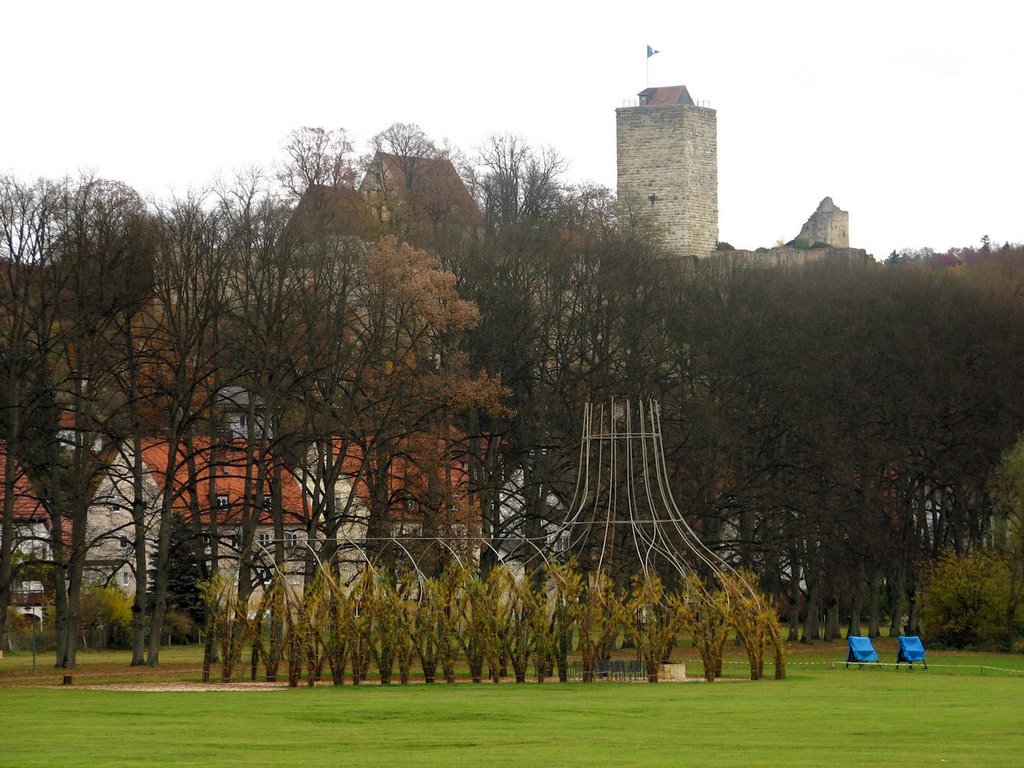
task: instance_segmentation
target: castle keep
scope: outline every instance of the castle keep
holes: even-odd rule
[[[645,217],[663,237],[664,243],[676,255],[706,257],[715,251],[718,239],[717,160],[717,126],[715,109],[695,105],[685,86],[646,88],[639,95],[639,105],[616,109],[617,141],[617,191],[619,199],[632,211]]]

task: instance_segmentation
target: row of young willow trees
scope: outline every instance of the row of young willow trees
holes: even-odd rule
[[[636,573],[627,590],[618,590],[603,572],[584,574],[571,562],[550,565],[530,579],[501,563],[482,576],[478,569],[451,563],[435,578],[408,570],[399,576],[368,566],[347,586],[335,567],[321,567],[303,591],[296,591],[283,577],[275,577],[262,595],[240,602],[233,585],[218,577],[202,586],[209,612],[202,679],[210,682],[215,658],[220,658],[220,681],[231,682],[245,650],[249,652],[250,678],[255,681],[262,663],[267,681],[276,681],[283,668],[292,687],[304,676],[309,687],[329,674],[333,685],[343,685],[347,672],[356,686],[375,668],[381,684],[411,682],[417,662],[427,684],[441,679],[453,684],[466,667],[473,683],[510,677],[525,683],[531,671],[540,684],[552,676],[565,683],[577,663],[583,682],[594,682],[601,662],[609,660],[623,645],[635,649],[650,682],[658,682],[660,664],[669,663],[683,634],[689,637],[701,660],[707,682],[722,675],[724,645],[734,635],[745,647],[753,681],[763,677],[766,651],[771,650],[777,680],[785,677],[784,650],[773,600],[750,586],[751,573],[722,572],[710,591],[696,574],[689,574],[670,590],[655,573]]]

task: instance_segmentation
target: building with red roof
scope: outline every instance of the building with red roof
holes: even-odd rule
[[[15,459],[13,466],[12,480],[8,484],[8,454],[6,441],[0,440],[0,511],[7,505],[8,486],[12,494],[13,532],[13,549],[24,562],[40,561],[50,557],[51,521],[45,505],[36,492],[20,464]],[[46,596],[46,590],[41,582],[34,580],[23,580],[16,569],[13,575],[12,602],[20,612],[41,618],[43,602]]]

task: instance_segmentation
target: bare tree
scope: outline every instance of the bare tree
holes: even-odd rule
[[[124,404],[114,385],[114,373],[119,361],[116,319],[138,307],[147,290],[149,273],[145,247],[140,247],[146,216],[137,194],[122,184],[89,179],[65,186],[57,212],[59,231],[41,295],[40,306],[54,305],[47,343],[40,345],[37,373],[51,394],[46,420],[35,441],[30,471],[50,518],[57,638],[57,667],[75,667],[80,618],[80,598],[89,547],[88,512],[117,440],[117,426]]]
[[[286,157],[277,170],[277,177],[284,188],[294,199],[298,199],[316,186],[354,186],[355,172],[352,162],[352,146],[344,129],[340,128],[332,130],[319,127],[303,127],[292,131],[284,148]]]
[[[415,124],[396,123],[371,138],[371,154],[362,159],[366,174],[359,188],[385,232],[419,245],[430,244],[431,237],[440,226],[452,217],[453,208],[458,208],[456,183],[460,183],[446,154]]]
[[[166,447],[165,480],[155,544],[153,607],[147,663],[155,666],[159,661],[160,638],[167,605],[168,567],[171,529],[179,497],[189,489],[178,487],[179,470],[190,465],[190,443],[195,428],[207,417],[220,383],[219,370],[223,348],[219,328],[229,298],[226,291],[227,255],[223,247],[220,217],[199,195],[170,202],[156,212],[154,328],[147,353],[143,385],[161,420],[160,429]]]
[[[565,162],[553,148],[534,149],[514,134],[492,136],[479,152],[478,163],[482,168],[478,193],[484,212],[485,222],[491,232],[508,229],[516,225],[535,225],[552,217],[557,213],[561,199],[561,176],[565,169]]]
[[[0,647],[5,639],[7,611],[18,570],[14,564],[14,555],[19,542],[16,538],[15,515],[18,498],[18,481],[27,458],[25,441],[37,430],[50,396],[44,388],[39,364],[48,354],[56,307],[49,293],[44,290],[46,273],[56,258],[55,246],[59,234],[57,213],[63,202],[63,185],[42,181],[26,184],[7,176],[0,178],[0,349],[0,424],[5,445],[3,499],[0,521]]]

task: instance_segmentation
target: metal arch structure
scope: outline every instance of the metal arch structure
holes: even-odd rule
[[[444,551],[463,567],[465,548],[494,552],[498,563],[516,563],[526,570],[548,566],[557,561],[575,558],[586,571],[607,572],[614,563],[619,570],[649,575],[659,568],[668,568],[683,576],[699,570],[717,577],[727,573],[738,579],[752,596],[758,593],[724,559],[704,544],[682,514],[672,495],[662,434],[660,405],[654,400],[641,401],[635,406],[628,400],[611,400],[606,404],[585,403],[574,494],[564,518],[541,537],[516,536],[517,550],[510,554],[490,540],[479,536],[425,536],[342,537],[335,557],[354,548],[367,569],[379,570],[378,559],[385,551],[398,551],[421,582],[427,577],[419,561],[435,547]],[[371,541],[379,545],[376,557],[370,558],[365,546]],[[418,557],[408,545],[415,542],[423,548]],[[270,556],[264,563],[277,570]],[[265,557],[270,552],[258,545]],[[314,552],[318,567],[324,566]],[[309,541],[303,546],[314,549]]]
[[[549,535],[560,558],[575,557],[585,569],[600,572],[608,570],[614,561],[625,571],[650,575],[658,566],[670,568],[681,576],[700,570],[718,577],[727,573],[737,578],[754,597],[758,593],[726,561],[703,542],[685,518],[672,495],[663,440],[660,405],[652,399],[633,405],[630,401],[610,399],[607,404],[585,403],[575,490],[564,520]]]

